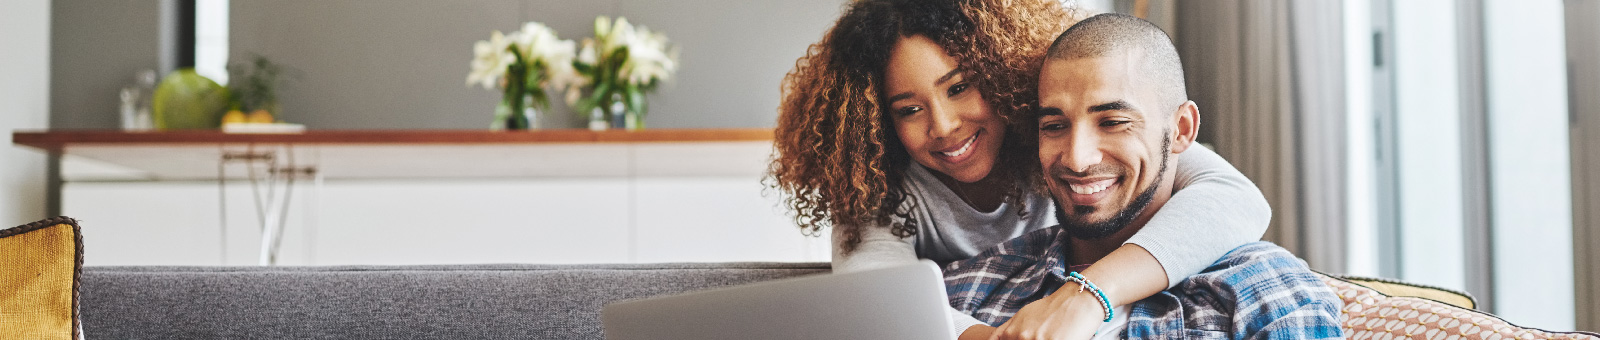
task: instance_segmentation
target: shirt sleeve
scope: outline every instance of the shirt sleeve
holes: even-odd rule
[[[868,226],[861,229],[861,242],[848,254],[843,252],[842,242],[845,238],[840,228],[832,228],[832,268],[835,273],[853,272],[888,267],[901,264],[914,263],[918,261],[913,243],[913,237],[896,237],[886,226]],[[957,337],[969,327],[983,323],[974,317],[947,306],[947,313],[951,315],[953,335]]]
[[[851,252],[845,254],[843,243],[845,239],[843,228],[832,228],[832,268],[835,273],[854,272],[882,268],[918,262],[911,236],[905,238],[894,236],[887,226],[867,226],[860,228],[860,241]]]
[[[1176,164],[1175,192],[1144,227],[1126,242],[1139,245],[1151,253],[1162,266],[1168,278],[1168,288],[1175,286],[1185,278],[1200,272],[1229,251],[1247,243],[1259,240],[1265,233],[1271,218],[1271,210],[1264,196],[1256,185],[1219,155],[1197,143],[1179,155]]]
[[[952,308],[947,308],[947,312],[951,315],[952,325],[952,339],[958,338],[967,329],[975,325],[985,324],[972,316],[961,312]]]
[[[1193,301],[1184,306],[1202,305],[1197,299],[1219,300],[1223,297],[1233,297],[1232,306],[1219,306],[1218,311],[1231,311],[1232,339],[1265,339],[1282,340],[1305,339],[1344,339],[1341,310],[1344,306],[1342,299],[1302,260],[1296,257],[1287,250],[1267,242],[1254,242],[1228,253],[1212,267],[1221,269],[1196,276],[1205,278],[1192,282],[1208,287],[1191,289],[1186,282],[1183,291],[1212,293],[1188,297]]]

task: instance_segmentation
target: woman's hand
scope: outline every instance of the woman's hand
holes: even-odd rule
[[[1025,305],[1010,319],[995,330],[989,339],[1009,340],[1064,339],[1080,340],[1092,338],[1104,319],[1105,313],[1096,297],[1088,292],[1079,292],[1077,283],[1065,283],[1058,291],[1044,298]]]
[[[996,328],[982,324],[978,324],[970,327],[958,336],[958,340],[990,340]]]

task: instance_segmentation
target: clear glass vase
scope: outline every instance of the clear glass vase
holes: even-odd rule
[[[530,94],[525,96],[524,101],[524,107],[522,111],[523,120],[525,121],[525,129],[532,130],[541,128],[541,111],[533,103],[534,97]]]
[[[644,127],[643,120],[640,114],[632,110],[625,111],[624,124],[624,128],[631,131],[635,130],[639,130]]]
[[[495,120],[491,125],[492,130],[529,130],[539,128],[540,117],[538,109],[531,105],[534,99],[531,94],[523,94],[521,98],[509,97],[504,98],[496,108],[495,115]]]
[[[612,128],[625,128],[627,125],[627,112],[626,105],[623,103],[620,95],[613,95],[611,102],[608,106],[609,112],[610,124]]]
[[[621,94],[613,95],[613,99],[608,107],[609,117],[611,128],[616,128],[630,130],[638,130],[643,128],[643,124],[642,115],[638,112],[639,108],[634,108],[627,105],[623,100]]]
[[[597,107],[591,110],[588,122],[588,128],[593,131],[604,131],[610,127],[608,122],[606,119],[606,114],[602,109]]]

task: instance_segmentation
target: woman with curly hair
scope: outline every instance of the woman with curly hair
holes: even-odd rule
[[[1028,108],[1036,101],[1037,73],[1050,42],[1079,17],[1056,0],[860,0],[850,3],[844,14],[785,78],[775,143],[778,154],[771,165],[769,183],[788,194],[787,203],[803,231],[814,236],[832,227],[834,271],[845,272],[888,266],[928,258],[942,264],[970,257],[1001,242],[1057,223],[1051,198],[1038,191],[1039,162]],[[1177,192],[1130,241],[1082,271],[1106,292],[1113,305],[1123,306],[1157,293],[1198,272],[1231,249],[1262,237],[1271,212],[1258,188],[1222,158],[1204,147],[1193,147],[1179,156]],[[1093,295],[1060,293],[1035,301],[997,329],[952,309],[955,333],[965,339],[1030,335],[1087,337],[1098,332],[1104,313]]]

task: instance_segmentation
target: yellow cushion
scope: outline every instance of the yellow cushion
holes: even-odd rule
[[[77,275],[81,266],[81,239],[76,221],[65,217],[58,217],[0,231],[0,339],[73,339],[77,337]]]
[[[1387,296],[1404,297],[1415,297],[1438,301],[1466,309],[1476,309],[1475,299],[1465,293],[1438,288],[1374,278],[1350,277],[1340,277],[1346,281],[1371,288]]]

